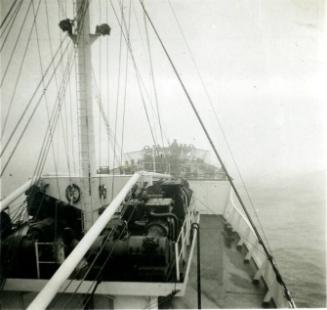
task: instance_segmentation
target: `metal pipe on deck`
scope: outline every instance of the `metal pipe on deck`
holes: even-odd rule
[[[126,196],[142,175],[139,173],[135,173],[105,210],[88,231],[82,239],[51,278],[32,302],[26,310],[35,310],[46,309],[61,287],[74,270],[105,227],[108,222],[124,200]]]
[[[33,180],[31,179],[22,185],[6,197],[0,201],[0,212],[1,212],[6,209],[9,205],[22,195],[33,183]]]

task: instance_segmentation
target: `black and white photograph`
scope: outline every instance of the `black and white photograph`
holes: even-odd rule
[[[34,310],[57,309],[210,309],[327,308],[327,217],[326,212],[327,190],[327,0],[0,0],[0,299],[0,310],[21,309]]]

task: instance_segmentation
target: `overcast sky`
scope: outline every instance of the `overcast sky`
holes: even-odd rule
[[[217,1],[201,0],[170,0],[191,50],[190,55],[167,0],[145,0],[146,6],[155,25],[186,85],[217,147],[233,175],[235,170],[224,139],[192,61],[193,56],[198,67],[233,154],[244,176],[248,179],[281,175],[286,176],[326,169],[326,124],[325,58],[326,52],[325,17],[326,5],[324,0],[223,0]],[[149,38],[163,131],[169,141],[176,139],[182,143],[193,144],[200,148],[211,149],[151,29],[148,24]],[[101,84],[101,99],[113,131],[115,124],[119,54],[120,30],[108,1],[93,0],[91,7],[91,30],[97,24],[107,22],[112,27],[111,36],[97,40],[92,46],[93,78],[97,84]],[[132,62],[129,56],[125,122],[124,151],[132,151],[153,144],[141,100]],[[72,74],[72,85],[63,109],[64,117],[59,121],[54,143],[55,157],[61,171],[67,171],[66,153],[70,162],[70,169],[74,170],[77,145],[76,113],[74,75]],[[13,164],[9,166],[7,173],[32,172],[41,144],[47,123],[46,104],[43,100],[14,157]],[[6,140],[40,78],[40,65],[35,31],[33,30],[27,52],[26,59],[7,127],[3,135]],[[62,5],[58,12],[57,1],[47,0],[48,16],[47,21],[45,0],[41,4],[37,22],[42,64],[45,69],[51,58],[51,50],[47,26],[48,22],[53,50],[57,48],[59,40],[65,36],[58,27],[58,21],[66,17],[73,18],[71,7],[59,1]],[[143,16],[138,1],[132,0],[131,29],[131,42],[135,58],[144,83],[153,102],[153,93]],[[22,29],[20,38],[2,89],[1,100],[2,123],[7,112],[19,67],[32,23],[32,8],[28,22]],[[108,141],[105,128],[99,115],[95,97],[94,103],[97,162],[103,164],[107,162]],[[18,17],[1,56],[2,73],[10,58],[28,4],[26,0]],[[122,132],[123,95],[125,87],[126,47],[123,42],[117,130],[117,138],[120,144]],[[53,106],[56,90],[55,81],[48,87],[47,98],[49,109]],[[157,138],[160,142],[159,125],[148,102],[149,112]],[[53,154],[51,150],[44,172],[53,172]],[[2,0],[1,15],[6,13],[12,1]],[[125,14],[128,18],[129,1],[125,0]],[[62,80],[58,74],[58,85]],[[109,71],[109,79],[107,73],[107,60]],[[113,1],[118,11],[117,1]]]

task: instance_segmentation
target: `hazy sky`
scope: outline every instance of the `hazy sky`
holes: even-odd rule
[[[248,179],[264,177],[269,179],[279,175],[286,176],[318,170],[326,169],[326,131],[325,58],[326,52],[325,17],[326,5],[324,0],[238,0],[202,1],[170,0],[171,4],[178,18],[233,153],[242,173]],[[235,171],[231,158],[182,36],[177,25],[167,0],[145,0],[146,6],[208,129],[233,175]],[[165,135],[171,142],[174,138],[183,143],[192,143],[199,148],[210,148],[168,63],[148,24],[150,44],[162,123]],[[108,1],[93,0],[91,7],[91,28],[100,23],[108,22],[112,29],[110,37],[101,38],[92,45],[94,77],[100,87],[104,110],[109,113],[110,126],[114,130],[118,74],[120,30]],[[129,58],[125,123],[124,151],[132,151],[153,144],[139,94],[132,62]],[[61,171],[67,171],[66,153],[69,159],[71,171],[76,168],[77,140],[74,74],[72,74],[72,85],[63,109],[63,119],[59,121],[54,143],[57,162]],[[7,172],[15,174],[32,172],[47,123],[46,104],[43,100]],[[33,31],[27,53],[25,63],[6,130],[3,134],[5,141],[40,78],[40,65],[35,31]],[[51,58],[50,42],[47,27],[48,22],[53,50],[57,48],[59,39],[64,37],[57,25],[60,19],[73,16],[70,7],[59,1],[62,5],[58,12],[56,0],[46,0],[49,15],[47,21],[45,1],[41,4],[37,22],[42,64],[45,69]],[[153,94],[144,22],[138,1],[132,0],[131,29],[131,41],[136,61],[149,94],[153,101]],[[32,24],[32,9],[27,23],[24,27],[1,92],[2,122],[7,112],[19,66]],[[106,163],[108,144],[105,127],[98,117],[98,107],[94,98],[97,162]],[[22,12],[18,16],[11,34],[1,55],[1,70],[3,74],[11,54],[29,1],[24,1]],[[123,42],[117,130],[117,139],[121,142],[123,103],[123,96],[125,85],[126,47]],[[53,105],[57,87],[54,82],[48,87],[47,98],[50,111]],[[159,127],[148,102],[148,109],[159,141]],[[53,156],[51,150],[45,172],[53,172]],[[2,0],[1,16],[7,12],[11,1]],[[125,0],[125,13],[128,17],[129,0]],[[118,10],[117,0],[112,0]],[[58,85],[62,77],[58,73]],[[106,69],[108,60],[109,78]]]

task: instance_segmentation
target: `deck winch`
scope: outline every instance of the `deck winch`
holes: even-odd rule
[[[88,259],[89,262],[93,261],[99,250],[103,249],[103,254],[99,256],[89,278],[94,277],[99,270],[103,270],[101,276],[103,280],[150,281],[167,281],[174,280],[175,274],[175,258],[174,245],[184,220],[189,204],[192,192],[188,187],[187,182],[179,180],[161,182],[149,187],[135,189],[130,200],[124,204],[119,214],[109,222],[107,228],[97,240],[91,249]]]

